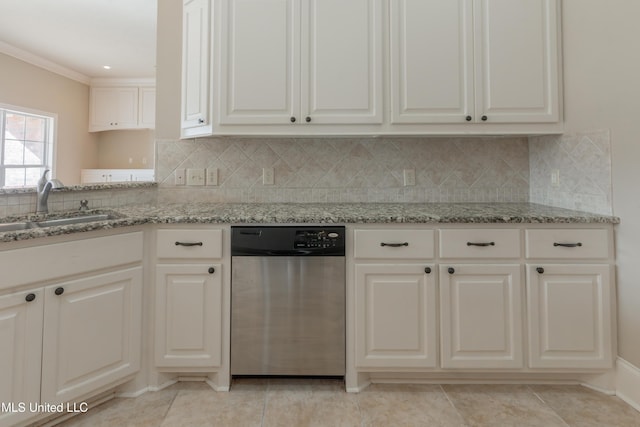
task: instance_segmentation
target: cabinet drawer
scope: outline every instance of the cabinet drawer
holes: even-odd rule
[[[157,235],[157,258],[222,258],[222,229],[195,229],[193,230],[158,230]]]
[[[519,258],[521,253],[520,236],[520,231],[516,229],[444,229],[440,231],[440,256],[443,258],[472,258],[476,259],[491,258]]]
[[[526,230],[526,258],[580,259],[599,259],[608,258],[610,254],[608,232],[606,229],[543,229],[539,230]]]
[[[355,230],[354,239],[354,258],[404,259],[425,259],[434,257],[434,230],[401,229],[403,230]]]

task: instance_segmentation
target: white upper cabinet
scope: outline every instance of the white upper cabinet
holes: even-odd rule
[[[463,122],[473,109],[474,94],[473,77],[473,17],[472,0],[393,0],[391,4],[391,79],[392,123],[450,123]]]
[[[89,131],[95,131],[106,130],[127,129],[136,128],[138,124],[138,87],[92,87],[90,91],[91,99],[90,105],[91,109]]]
[[[301,52],[302,64],[301,115],[307,123],[338,124],[382,123],[383,61],[382,38],[382,6],[379,0],[308,0],[302,2],[302,39]]]
[[[211,134],[210,99],[211,17],[210,0],[185,0],[183,8],[182,75],[181,129],[183,137],[201,136]]]
[[[139,84],[155,84],[149,79],[140,80],[114,80],[104,79],[94,82],[90,89],[90,113],[89,132],[113,130],[142,129],[153,129],[155,125],[155,86],[143,86]]]
[[[553,123],[559,120],[558,4],[555,0],[391,0],[390,39],[392,123],[430,124],[435,123]]]
[[[183,34],[182,137],[218,134],[289,135],[396,135],[541,134],[562,132],[561,107],[559,0],[185,0]]]
[[[299,98],[300,0],[222,0],[221,5],[221,37],[220,42],[221,60],[218,66],[220,77],[218,106],[219,123],[224,124],[286,124],[299,112]]]
[[[378,0],[352,0],[348,2],[335,0],[221,0],[219,27],[220,60],[216,69],[219,74],[217,112],[220,125],[240,124],[287,125],[297,128],[317,124],[341,124],[382,123],[382,75],[383,63],[382,30],[382,2]]]
[[[475,41],[476,59],[476,99],[475,120],[500,123],[555,122],[559,120],[558,43],[557,34],[558,16],[556,0],[475,0],[474,11],[477,37]]]

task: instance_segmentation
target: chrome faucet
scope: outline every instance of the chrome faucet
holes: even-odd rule
[[[36,213],[48,213],[48,197],[51,190],[55,188],[60,188],[64,187],[63,183],[59,180],[55,179],[48,180],[46,176],[49,171],[47,168],[43,173],[37,184],[37,202]]]

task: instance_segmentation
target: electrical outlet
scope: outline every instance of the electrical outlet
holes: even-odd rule
[[[404,186],[415,186],[416,183],[415,178],[415,170],[413,169],[403,169]]]
[[[558,169],[556,169],[551,172],[551,186],[554,187],[559,187],[560,183],[560,173]]]
[[[207,168],[206,171],[206,185],[211,186],[217,186],[218,184],[218,168]]]
[[[200,186],[205,184],[205,169],[187,169],[186,183],[190,186]]]
[[[274,169],[272,168],[263,168],[263,185],[274,185],[275,180],[274,177]]]
[[[174,173],[174,184],[177,185],[185,185],[186,180],[185,177],[185,169],[176,169]]]

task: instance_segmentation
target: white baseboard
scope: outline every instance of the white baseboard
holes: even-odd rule
[[[618,358],[616,362],[616,381],[617,385],[616,390],[616,395],[635,409],[640,411],[640,369],[621,358]]]

